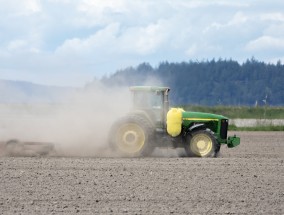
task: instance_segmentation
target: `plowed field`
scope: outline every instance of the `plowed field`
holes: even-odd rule
[[[238,134],[241,138],[241,145],[233,149],[221,148],[220,158],[205,158],[207,159],[177,157],[174,150],[166,149],[161,153],[157,152],[155,157],[143,158],[76,157],[0,157],[0,214],[284,214],[284,132],[239,132]]]

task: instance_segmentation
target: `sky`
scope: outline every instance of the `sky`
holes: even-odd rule
[[[218,59],[232,59],[241,62],[253,57],[258,60],[271,63],[284,62],[284,0],[240,0],[236,1],[226,0],[0,0],[0,79],[13,80],[20,80],[49,85],[68,86],[82,86],[96,79],[113,74],[118,70],[148,62],[154,67],[158,66],[162,61],[175,62]]]

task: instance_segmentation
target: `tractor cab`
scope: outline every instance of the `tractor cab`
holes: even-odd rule
[[[166,115],[169,109],[168,93],[170,89],[171,88],[165,87],[164,87],[142,86],[137,86],[133,87],[130,87],[130,89],[133,94],[133,111],[141,111],[145,112],[147,116],[149,116],[151,120],[154,124],[156,128],[166,128]]]

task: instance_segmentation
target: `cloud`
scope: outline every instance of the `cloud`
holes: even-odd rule
[[[115,38],[117,33],[119,29],[119,24],[115,23],[113,23],[100,30],[99,30],[94,34],[86,38],[77,38],[67,39],[55,52],[84,52],[90,53],[88,52],[92,51],[96,51],[98,47],[99,48],[103,48],[112,47],[110,46],[109,46]]]
[[[242,25],[249,21],[247,20],[249,19],[243,12],[239,11],[237,12],[236,12],[232,18],[227,21],[222,20],[222,23],[216,22],[211,23],[210,25],[203,30],[203,33],[206,33],[212,30],[218,30],[218,31],[222,30],[227,31],[224,29],[231,27],[239,27],[239,25]]]
[[[97,0],[83,0],[81,4],[79,6],[79,10],[95,16],[95,17],[100,16],[102,16],[105,12],[112,13],[123,13],[127,11],[126,8],[126,2],[123,0],[103,0],[105,1]]]
[[[104,28],[98,31],[94,34],[86,38],[74,38],[66,40],[56,51],[56,53],[68,54],[69,53],[82,53],[80,54],[96,53],[98,49],[102,51],[99,53],[105,53],[110,55],[115,54],[131,54],[144,55],[155,52],[163,43],[167,41],[167,22],[164,20],[160,20],[156,23],[150,23],[149,25],[141,27],[130,27],[125,30],[121,29],[121,25],[118,23],[113,23],[108,25]]]
[[[122,0],[107,0],[103,1],[97,0],[83,0],[77,5],[77,9],[81,16],[77,18],[76,21],[78,25],[84,25],[90,27],[98,25],[103,25],[115,22],[114,16],[113,15],[127,12],[125,2]]]
[[[125,53],[129,53],[141,55],[145,55],[149,54],[154,53],[163,45],[167,45],[166,44],[170,36],[168,30],[167,32],[167,28],[168,24],[166,20],[160,20],[156,23],[151,23],[148,25],[144,27],[138,27],[130,28],[126,31],[118,39],[118,40],[120,44],[119,49],[123,51]]]
[[[14,16],[18,17],[19,16],[28,16],[41,11],[41,5],[39,0],[24,0],[26,1],[18,0],[9,1],[5,0],[1,0],[3,1],[0,1],[1,5],[1,7],[0,11],[3,13],[13,17]]]
[[[276,0],[272,2],[260,1],[240,1],[236,2],[221,0],[206,1],[198,0],[179,0],[173,1],[155,0],[137,0],[133,1],[123,0],[49,0],[43,1],[37,0],[15,1],[0,0],[1,5],[0,36],[0,79],[4,77],[14,79],[27,77],[27,81],[32,77],[33,81],[60,83],[60,78],[69,74],[68,82],[74,84],[78,80],[78,85],[83,85],[91,77],[100,77],[106,74],[114,73],[116,70],[146,62],[156,65],[163,61],[186,61],[192,59],[230,58],[241,61],[254,56],[269,63],[273,59],[283,59],[284,15],[281,9],[284,5],[281,1]],[[63,85],[67,84],[67,80],[63,78],[61,82]]]
[[[284,22],[284,13],[277,12],[275,13],[265,13],[260,16],[261,20],[266,21],[277,21]]]
[[[246,49],[250,51],[259,51],[276,50],[283,50],[284,48],[284,37],[282,38],[276,38],[269,36],[262,36],[258,38],[249,42],[246,46]]]
[[[17,50],[27,46],[27,41],[23,40],[13,40],[15,41],[11,41],[8,46],[8,50]]]

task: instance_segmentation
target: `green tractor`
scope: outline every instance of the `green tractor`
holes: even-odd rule
[[[219,151],[222,144],[226,144],[230,148],[234,147],[240,144],[240,138],[235,136],[227,137],[228,123],[228,118],[223,116],[214,114],[197,112],[187,112],[180,108],[169,108],[169,102],[168,97],[170,88],[166,87],[142,86],[129,87],[133,94],[133,110],[126,116],[115,122],[111,129],[110,138],[110,145],[112,149],[125,156],[149,156],[156,147],[163,147],[184,148],[187,156],[200,157],[217,157]]]

